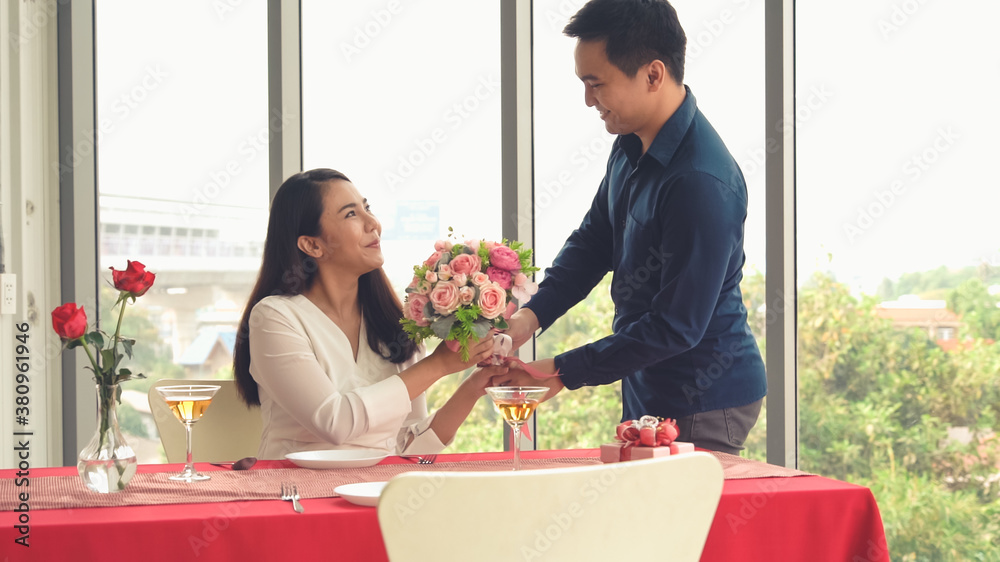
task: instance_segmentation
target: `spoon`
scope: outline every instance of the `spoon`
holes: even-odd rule
[[[212,465],[222,467],[231,467],[232,470],[246,470],[252,467],[257,461],[257,457],[246,457],[234,462],[208,463]]]

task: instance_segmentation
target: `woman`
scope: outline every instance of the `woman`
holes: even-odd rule
[[[443,345],[423,360],[423,350],[406,337],[399,323],[403,308],[382,269],[383,257],[380,247],[381,226],[354,185],[340,171],[317,169],[293,175],[281,185],[272,202],[261,270],[243,317],[234,351],[234,369],[240,395],[248,405],[260,405],[264,426],[258,457],[266,459],[282,458],[287,453],[306,450],[366,448],[382,449],[392,454],[434,454],[446,446],[489,384],[490,368],[473,373],[437,413],[428,417],[424,393],[436,380],[487,359],[493,350],[489,338],[472,346],[467,362]]]

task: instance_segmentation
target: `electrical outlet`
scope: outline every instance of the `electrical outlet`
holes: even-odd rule
[[[16,274],[0,274],[0,314],[7,315],[12,315],[16,313]]]

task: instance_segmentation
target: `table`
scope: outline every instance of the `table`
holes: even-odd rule
[[[98,508],[38,510],[30,512],[28,548],[15,544],[17,513],[9,511],[0,512],[0,560],[13,562],[28,561],[89,560],[117,553],[123,557],[146,561],[204,560],[208,561],[307,560],[386,561],[375,508],[354,506],[341,498],[304,499],[305,514],[294,514],[289,503],[277,500]],[[702,557],[703,561],[753,560],[784,561],[889,562],[888,549],[878,508],[869,488],[816,476],[726,480],[719,506]],[[438,462],[508,459],[510,453],[440,454]],[[523,452],[525,458],[545,458],[598,455],[596,449]],[[75,467],[31,469],[31,479],[76,474]],[[183,465],[140,465],[139,472],[178,472]],[[257,466],[274,467],[293,466],[285,461],[263,461]],[[0,478],[14,478],[16,470],[0,470]],[[198,470],[226,470],[198,462]],[[384,463],[409,462],[391,456]]]

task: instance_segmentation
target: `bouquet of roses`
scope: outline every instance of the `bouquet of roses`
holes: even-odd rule
[[[418,343],[431,336],[439,337],[453,350],[461,350],[463,360],[468,360],[470,336],[478,340],[487,336],[493,328],[502,330],[508,327],[506,321],[519,305],[526,303],[537,290],[537,285],[528,277],[539,269],[531,264],[532,250],[523,248],[523,243],[505,240],[501,243],[482,240],[467,240],[463,243],[454,243],[448,239],[435,242],[435,251],[421,264],[414,267],[415,277],[407,288],[402,324],[409,337]]]

